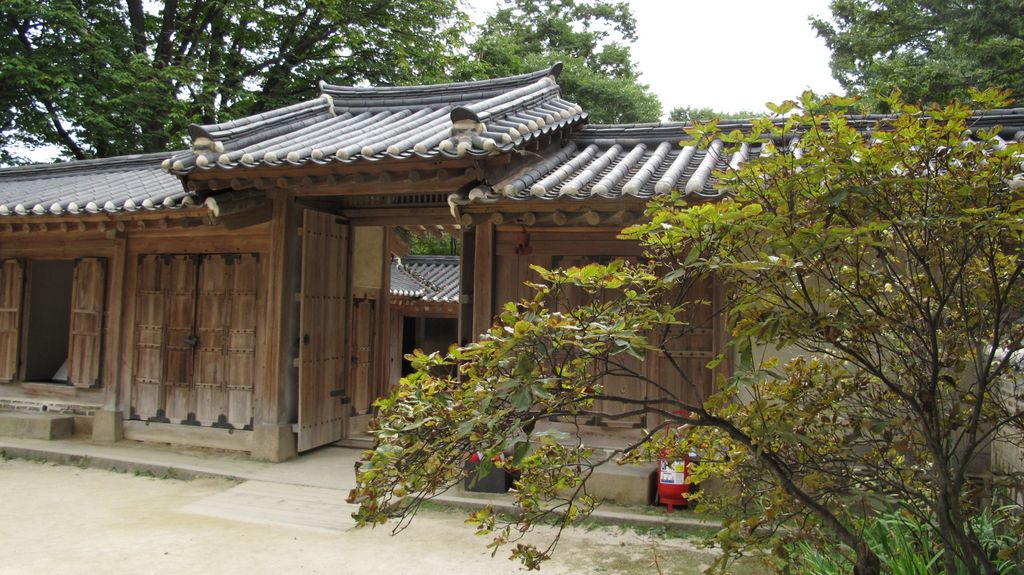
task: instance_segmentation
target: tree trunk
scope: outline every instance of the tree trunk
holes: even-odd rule
[[[862,541],[858,545],[856,549],[856,556],[853,575],[880,575],[881,571],[881,562],[879,558],[870,548],[866,542]]]

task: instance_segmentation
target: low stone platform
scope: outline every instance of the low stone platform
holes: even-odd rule
[[[0,436],[33,439],[42,439],[49,440],[70,438],[74,432],[74,416],[57,414],[42,413],[0,412]]]
[[[656,465],[617,465],[613,463],[609,463],[596,469],[587,484],[588,492],[599,499],[625,505],[648,505],[653,499],[653,484],[650,478],[656,469]]]

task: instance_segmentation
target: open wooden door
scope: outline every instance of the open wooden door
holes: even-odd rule
[[[20,324],[22,300],[24,284],[24,263],[20,260],[14,259],[0,260],[0,382],[11,382],[17,379],[20,333]]]
[[[342,361],[344,345],[347,279],[346,275],[348,226],[336,216],[306,209],[303,217],[299,365],[298,451],[304,451],[342,439],[348,426],[348,398]]]
[[[96,258],[84,258],[76,262],[73,275],[69,346],[69,382],[76,387],[99,387],[106,280],[106,263],[104,259]]]

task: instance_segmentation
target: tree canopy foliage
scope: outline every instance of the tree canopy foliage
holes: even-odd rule
[[[887,95],[894,89],[900,89],[907,101],[944,103],[955,98],[965,98],[971,88],[999,87],[1013,90],[1018,96],[1024,93],[1024,3],[1020,0],[984,0],[977,2],[942,0],[926,2],[908,2],[889,0],[832,0],[831,5],[832,19],[812,18],[813,25],[832,51],[831,64],[833,75],[848,93],[867,96],[866,103],[886,111],[884,101],[877,99],[878,94]]]
[[[688,130],[697,145],[718,137],[734,145],[760,145],[760,157],[718,176],[727,199],[694,204],[678,193],[652,202],[646,221],[622,232],[645,247],[645,260],[538,271],[534,298],[508,305],[480,341],[443,354],[413,356],[416,372],[403,379],[392,397],[379,401],[375,448],[362,463],[351,499],[362,503],[356,519],[373,524],[398,516],[403,527],[424,499],[463,481],[467,454],[481,451],[481,469],[496,465],[515,472],[518,516],[502,518],[485,509],[469,520],[529,567],[536,567],[552,552],[520,541],[533,524],[556,516],[563,526],[589,514],[598,503],[586,486],[597,466],[700,453],[697,480],[718,479],[725,487],[701,492],[701,506],[725,518],[713,541],[723,549],[719,571],[739,554],[757,550],[782,573],[811,570],[794,550],[811,548],[857,574],[878,574],[917,556],[945,574],[1012,572],[1024,533],[1020,514],[1004,516],[1005,538],[983,528],[983,499],[970,474],[995,439],[1024,445],[1024,374],[1018,358],[1024,345],[1024,198],[1021,194],[1021,143],[1004,144],[994,129],[976,129],[970,144],[971,111],[961,103],[924,111],[892,97],[886,103],[900,113],[861,132],[841,114],[854,100],[804,98],[773,107],[776,117],[756,120],[749,133],[721,134],[715,122]],[[725,303],[732,349],[706,368],[730,366],[711,395],[673,393],[672,387],[638,369],[631,359],[670,354],[674,338],[686,337],[688,310],[713,303],[692,297],[695,287],[711,279],[729,287]],[[574,423],[641,415],[658,424],[637,435],[635,443],[607,456],[589,449],[582,435],[560,438],[542,429],[552,419]],[[893,515],[913,525],[909,554],[893,553],[890,540],[868,537]],[[617,396],[602,386],[607,375],[630,378],[649,391],[640,399]],[[976,96],[979,108],[1005,105],[1004,96],[992,91]],[[692,381],[698,375],[673,360],[674,377]],[[800,155],[788,147],[798,135]]]
[[[656,122],[661,114],[661,102],[639,79],[639,73],[628,44],[636,40],[636,23],[627,3],[602,0],[508,0],[476,30],[477,38],[469,48],[472,56],[458,72],[465,78],[499,77],[530,72],[561,62],[566,65],[558,81],[565,98],[578,103],[590,114],[591,121],[601,123]]]
[[[707,122],[712,120],[749,119],[755,118],[763,115],[763,113],[749,111],[725,112],[718,111],[710,107],[699,107],[683,106],[672,109],[669,115],[669,120],[673,122]]]
[[[0,40],[0,81],[5,87],[0,97],[0,141],[7,162],[11,143],[58,146],[66,156],[77,158],[166,150],[182,145],[188,123],[212,123],[316,97],[319,79],[346,84],[396,84],[446,80],[467,23],[454,0],[427,0],[420,2],[262,0],[254,3],[177,0],[146,2],[139,0],[103,0],[85,3],[68,0],[13,0],[0,6],[0,20],[6,31]]]
[[[567,65],[561,81],[567,98],[580,102],[598,121],[656,121],[661,104],[638,79],[626,42],[635,39],[635,22],[626,4],[566,0],[520,1],[495,11],[479,29],[472,47],[465,45],[473,27],[455,0],[394,1],[264,0],[255,3],[217,2],[210,0],[101,0],[86,3],[70,0],[12,0],[0,6],[0,21],[6,32],[0,39],[0,80],[5,88],[0,96],[0,163],[18,163],[12,147],[57,146],[63,158],[84,158],[169,150],[184,146],[187,124],[221,122],[316,97],[319,80],[346,85],[389,85],[443,83],[453,79],[486,78],[538,70],[564,59]]]

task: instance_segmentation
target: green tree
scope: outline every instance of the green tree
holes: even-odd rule
[[[976,129],[970,145],[962,140],[972,125],[970,109],[959,104],[922,111],[892,98],[887,103],[901,113],[872,127],[868,138],[839,113],[853,101],[832,98],[820,103],[811,95],[775,108],[776,118],[756,120],[750,133],[719,134],[714,123],[689,130],[695,140],[714,138],[765,146],[757,160],[719,176],[731,199],[692,205],[680,194],[656,200],[648,211],[648,222],[623,231],[645,247],[647,259],[540,272],[534,299],[506,305],[497,323],[477,342],[443,355],[414,356],[417,372],[403,379],[393,397],[379,401],[375,448],[362,463],[351,499],[361,504],[357,520],[375,524],[397,516],[400,530],[427,496],[462,482],[467,452],[482,451],[482,472],[494,464],[516,471],[517,517],[502,518],[485,509],[469,517],[495,548],[514,543],[512,556],[535,568],[552,552],[519,541],[534,523],[556,516],[563,526],[589,514],[597,504],[585,486],[595,467],[614,461],[650,461],[665,450],[673,457],[696,449],[704,456],[696,478],[718,478],[726,487],[701,496],[703,506],[724,516],[724,528],[713,537],[724,553],[716,568],[722,572],[738,553],[759,549],[783,572],[792,572],[794,542],[813,548],[863,575],[890,571],[899,560],[868,535],[891,513],[921,527],[914,550],[936,557],[946,574],[1008,572],[1024,534],[1019,514],[1004,526],[1011,534],[1000,550],[984,542],[978,530],[981,498],[969,481],[972,468],[996,437],[1024,445],[1023,365],[1008,360],[1024,348],[1024,203],[1020,173],[1021,143],[1005,145],[994,129]],[[689,306],[711,305],[686,296],[710,276],[730,287],[727,308],[736,361],[711,397],[680,397],[623,359],[668,349]],[[605,414],[599,406],[611,400],[630,407],[622,416],[655,415],[678,433],[678,441],[655,427],[618,453],[597,457],[578,436],[567,441],[533,431],[537,423],[556,418],[577,422]],[[602,376],[631,377],[651,390],[643,400],[614,397],[604,391]],[[979,94],[978,107],[1006,105],[1000,93]],[[801,155],[774,145],[799,135]],[[437,376],[435,366],[458,367],[458,376]],[[570,291],[591,303],[568,309]],[[489,463],[501,453],[512,453],[505,463]],[[605,290],[617,290],[621,297],[598,297]],[[676,376],[689,377],[680,363]]]
[[[434,234],[424,232],[420,233],[414,233],[409,236],[410,244],[410,255],[459,255],[460,251],[460,243],[458,239],[445,232]]]
[[[900,89],[907,101],[934,102],[944,103],[952,99],[966,97],[971,88],[1002,87],[1024,95],[1024,3],[1020,0],[983,0],[979,2],[962,2],[950,0],[919,2],[860,0],[832,0],[831,5],[832,19],[812,18],[812,24],[832,51],[831,64],[833,75],[848,93],[866,96],[868,105],[885,110],[884,101],[877,99],[878,94],[888,95],[893,89]]]
[[[750,111],[726,112],[721,112],[709,107],[701,107],[699,108],[688,106],[672,108],[668,119],[673,122],[689,122],[700,121],[704,122],[716,119],[721,120],[750,119],[765,115],[764,114]]]
[[[65,0],[11,0],[0,5],[0,80],[4,87],[0,99],[0,161],[11,162],[10,145],[59,146],[63,157],[82,158],[130,153],[162,151],[182,146],[188,123],[215,123],[316,97],[319,79],[345,84],[399,84],[446,80],[467,24],[455,0],[394,1],[262,0],[256,2],[104,0],[88,2]]]
[[[477,38],[470,47],[472,58],[458,72],[463,79],[507,76],[534,71],[561,61],[566,65],[558,81],[564,97],[581,105],[590,115],[591,121],[602,123],[656,122],[661,115],[661,103],[639,79],[639,72],[632,58],[628,43],[636,41],[636,23],[627,3],[601,0],[509,0],[476,29]]]

